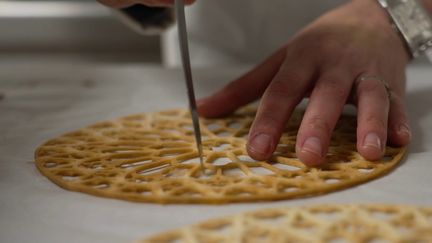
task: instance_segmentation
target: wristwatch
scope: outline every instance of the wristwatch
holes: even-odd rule
[[[420,2],[417,0],[377,0],[379,3],[388,13],[393,25],[398,31],[405,42],[407,47],[411,54],[412,58],[416,58],[424,54],[428,57],[432,63],[432,22],[431,17]]]

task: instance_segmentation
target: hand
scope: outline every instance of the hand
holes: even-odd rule
[[[164,7],[171,6],[174,4],[174,0],[96,0],[99,2],[110,7],[117,8],[123,8],[131,6],[137,4],[141,4],[154,7]],[[185,4],[189,5],[190,4],[191,4],[196,1],[194,0],[185,0]]]
[[[374,0],[354,0],[324,15],[308,26],[291,39],[286,45],[254,69],[211,96],[198,102],[201,116],[210,117],[219,117],[230,113],[242,106],[262,97],[258,111],[250,131],[247,149],[250,156],[258,160],[268,159],[275,150],[284,127],[298,103],[306,96],[311,96],[297,136],[296,153],[300,160],[311,166],[322,164],[328,149],[332,132],[345,104],[349,102],[356,104],[358,113],[357,149],[362,156],[370,160],[377,160],[384,155],[387,138],[395,145],[402,146],[408,144],[411,135],[403,100],[405,91],[405,70],[409,57],[403,42],[391,25],[386,14]],[[391,98],[388,97],[385,81],[391,90]]]

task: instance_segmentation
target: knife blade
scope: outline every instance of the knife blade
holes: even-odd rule
[[[197,148],[200,161],[201,170],[204,172],[205,171],[204,167],[203,156],[202,140],[199,120],[193,83],[193,79],[191,66],[190,59],[188,39],[186,22],[185,13],[185,7],[184,0],[175,0],[175,10],[178,29],[179,44],[182,62],[183,68],[186,84],[189,101],[189,106],[193,125],[196,143]]]

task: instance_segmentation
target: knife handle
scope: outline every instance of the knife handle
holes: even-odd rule
[[[174,21],[174,16],[172,8],[162,7],[150,7],[143,5],[137,5],[117,10],[114,10],[120,18],[127,26],[141,34],[158,34],[164,29],[170,26]]]

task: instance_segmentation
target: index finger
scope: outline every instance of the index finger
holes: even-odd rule
[[[310,85],[310,81],[314,73],[314,65],[310,65],[309,60],[300,60],[295,56],[286,58],[279,71],[269,85],[263,96],[254,121],[250,130],[247,148],[249,155],[256,160],[264,160],[269,158],[274,151],[279,140],[286,123],[295,107],[301,100]]]

